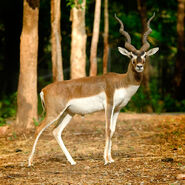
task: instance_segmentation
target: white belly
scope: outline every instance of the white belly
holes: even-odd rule
[[[70,100],[68,104],[69,107],[68,110],[75,114],[79,114],[84,115],[90,113],[91,113],[102,110],[104,109],[106,102],[106,96],[104,92],[103,92],[99,94],[96,94],[98,95],[82,98],[78,98]]]
[[[83,115],[99,111],[104,110],[106,105],[106,94],[103,92],[96,95],[88,97],[83,98],[79,98],[73,99],[68,102],[68,110],[73,113],[75,114],[79,114]],[[136,92],[139,87],[140,86],[136,86],[132,85],[127,88],[122,88],[115,90],[115,92],[113,98],[114,107],[123,107],[128,103],[130,99]]]
[[[114,94],[114,104],[115,108],[117,106],[122,107],[126,106],[129,101],[134,94],[135,94],[139,87],[139,85],[135,86],[137,85],[133,85],[131,86],[130,86],[126,88],[117,89]]]

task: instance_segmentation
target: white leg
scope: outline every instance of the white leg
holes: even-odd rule
[[[111,148],[111,127],[113,119],[113,114],[114,110],[112,105],[107,105],[105,112],[106,122],[106,141],[105,145],[104,154],[105,165],[109,163],[113,162],[110,152]]]
[[[71,165],[75,165],[76,163],[71,156],[64,144],[61,136],[62,132],[64,129],[68,124],[72,118],[72,115],[68,114],[67,114],[63,117],[62,122],[60,119],[61,123],[59,123],[58,127],[53,130],[53,134],[61,148],[65,155],[67,159],[71,164]]]
[[[119,111],[118,111],[114,113],[111,127],[111,137],[112,137],[115,131],[116,127],[117,120],[119,113]]]
[[[105,161],[104,165],[107,165],[109,163],[107,155],[108,151],[108,140],[106,139],[105,147],[104,152],[104,161]]]
[[[32,150],[32,151],[29,157],[28,162],[28,166],[31,166],[33,160],[33,156],[35,152],[36,146],[39,138],[45,129],[48,127],[60,118],[63,113],[64,113],[67,108],[66,106],[65,109],[55,118],[46,115],[45,119],[43,120],[37,128],[36,131],[36,136]]]
[[[117,111],[117,113],[116,111],[112,117],[112,119],[110,127],[111,132],[110,135],[110,144],[108,150],[108,154],[109,160],[110,162],[114,162],[113,158],[112,160],[111,151],[112,141],[111,140],[116,128],[117,119],[119,114],[119,111]]]
[[[36,146],[39,138],[45,129],[55,122],[57,119],[55,119],[52,121],[51,121],[47,124],[45,126],[45,121],[47,123],[48,121],[48,120],[46,117],[43,121],[43,124],[41,124],[41,127],[43,127],[39,132],[37,135],[35,140],[34,143],[31,154],[30,155],[28,161],[28,166],[31,166],[33,160],[33,156],[35,152]],[[44,124],[44,128],[43,126]]]

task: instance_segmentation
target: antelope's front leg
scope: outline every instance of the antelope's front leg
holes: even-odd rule
[[[105,136],[106,141],[105,144],[104,155],[105,165],[109,163],[114,162],[114,161],[111,156],[111,147],[112,143],[111,139],[112,133],[111,127],[113,120],[113,106],[109,104],[108,104],[105,110],[106,123]]]

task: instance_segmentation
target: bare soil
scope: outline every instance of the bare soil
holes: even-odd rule
[[[78,163],[74,166],[71,166],[64,155],[52,134],[52,127],[48,128],[41,137],[38,143],[32,167],[27,167],[27,160],[32,148],[34,137],[34,133],[28,136],[24,135],[18,137],[14,134],[13,136],[5,138],[0,138],[0,185],[23,185],[42,184],[46,185],[55,184],[59,185],[68,184],[118,184],[128,184],[126,185],[139,184],[141,185],[146,184],[185,184],[185,180],[177,180],[177,174],[185,174],[185,115],[168,115],[121,113],[118,119],[116,132],[113,138],[112,155],[115,162],[105,166],[103,158],[104,143],[105,143],[104,135],[105,125],[103,111],[92,115],[88,115],[83,118],[79,116],[75,116],[63,133],[63,140],[74,159]]]

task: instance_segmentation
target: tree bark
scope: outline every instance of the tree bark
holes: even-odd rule
[[[100,20],[101,10],[101,0],[96,0],[94,16],[93,33],[91,44],[90,55],[90,76],[96,76],[97,74],[97,51],[99,35]]]
[[[146,31],[147,27],[146,28],[147,18],[147,14],[146,1],[144,0],[137,0],[137,7],[140,15],[142,26],[142,34]],[[146,61],[144,74],[142,84],[144,87],[146,93],[148,94],[150,93],[149,90],[150,92],[149,85],[149,80],[150,76],[149,71],[149,60],[147,57],[147,61]]]
[[[16,118],[15,127],[16,131],[21,132],[29,132],[34,126],[34,118],[36,121],[38,117],[37,112],[37,68],[38,46],[38,23],[39,5],[39,1],[24,0],[23,21],[23,27],[20,40],[20,70],[18,87],[17,104],[17,114]]]
[[[104,74],[107,73],[108,56],[109,50],[108,36],[109,32],[109,21],[108,6],[108,0],[105,0],[104,3],[104,47],[103,62],[103,72]]]
[[[52,57],[52,65],[53,81],[62,81],[63,79],[63,72],[62,59],[61,42],[61,38],[60,21],[60,16],[61,18],[60,11],[60,7],[61,1],[59,0],[51,0],[51,33]]]
[[[147,28],[147,13],[146,0],[137,0],[137,8],[139,12],[141,20],[142,26],[142,35],[143,35]],[[148,101],[150,102],[150,89],[149,85],[150,75],[150,70],[149,72],[150,67],[150,63],[149,58],[146,58],[146,62],[145,67],[143,78],[142,85],[144,89],[145,96],[146,96]],[[146,110],[144,111],[149,112],[153,112],[151,105],[147,105]]]
[[[85,30],[85,8],[86,0],[83,0],[81,4],[80,5],[79,1],[75,0],[75,7],[72,8],[70,18],[72,22],[72,29],[71,48],[71,55],[70,59],[71,67],[71,77],[72,79],[76,78],[85,77],[86,75],[86,38],[87,38]]]
[[[176,58],[175,69],[174,79],[175,89],[175,95],[178,100],[179,98],[179,100],[184,98],[184,93],[183,89],[185,88],[185,67],[184,63],[185,57],[185,49],[184,44],[185,40],[184,29],[185,7],[185,0],[178,0],[177,20],[177,49],[178,49]]]
[[[139,12],[141,18],[142,28],[142,32],[144,33],[147,28],[146,26],[147,20],[147,11],[146,4],[146,0],[137,0],[137,8]]]

